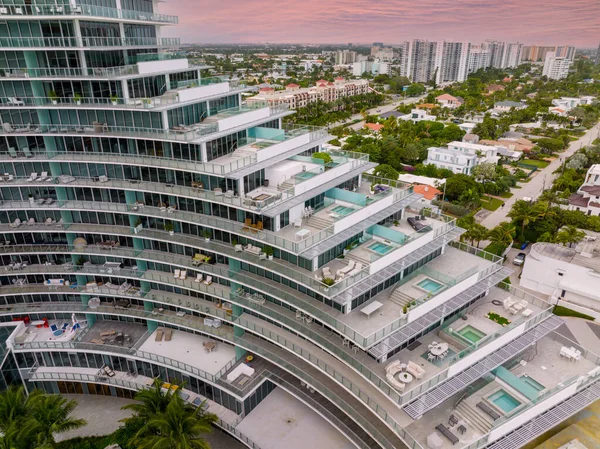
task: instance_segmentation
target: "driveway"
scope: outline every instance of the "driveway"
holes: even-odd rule
[[[565,159],[569,157],[582,147],[588,145],[600,135],[600,122],[584,134],[581,138],[571,143],[568,149],[562,153],[543,170],[538,170],[535,176],[527,183],[521,183],[521,189],[512,189],[513,197],[506,199],[504,207],[498,209],[494,212],[483,219],[482,224],[490,229],[493,228],[503,221],[510,221],[507,217],[507,213],[509,212],[516,201],[525,197],[536,199],[540,196],[544,189],[548,189],[559,175],[552,173],[558,169]]]

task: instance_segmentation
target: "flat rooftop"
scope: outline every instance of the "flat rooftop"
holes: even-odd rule
[[[236,428],[263,449],[307,449],[355,449],[355,447],[343,434],[316,412],[278,386],[254,409],[242,420]]]
[[[190,333],[173,329],[172,337],[171,341],[155,341],[156,331],[153,332],[139,348],[139,350],[165,357],[187,364],[213,375],[217,374],[224,367],[235,358],[235,347],[226,343]],[[203,343],[212,342],[217,344],[217,349],[207,353],[204,349]]]
[[[435,432],[442,442],[440,449],[460,448],[473,442],[489,432],[494,425],[492,419],[476,405],[483,402],[502,417],[507,415],[511,416],[527,406],[533,398],[560,385],[567,386],[573,379],[584,375],[597,368],[596,364],[589,359],[596,359],[594,353],[585,358],[587,351],[575,343],[568,340],[555,331],[540,340],[536,344],[503,365],[503,370],[494,370],[493,374],[475,382],[471,392],[456,407],[461,391],[405,428],[422,447],[427,447],[427,436]],[[581,350],[583,355],[579,361],[573,362],[560,355],[560,351],[563,346],[574,347]],[[454,445],[434,428],[439,424],[444,424],[459,440],[459,444]],[[458,418],[459,424],[449,428],[448,419],[451,413]],[[460,424],[465,426],[466,432],[462,434],[456,430]]]
[[[600,273],[600,233],[585,232],[589,237],[583,240],[574,248],[569,248],[558,244],[548,243],[535,243],[532,247],[533,251],[547,257],[588,268]]]

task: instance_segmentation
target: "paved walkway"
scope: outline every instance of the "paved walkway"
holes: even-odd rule
[[[516,201],[525,197],[529,197],[533,199],[537,199],[545,188],[549,188],[558,175],[553,173],[563,163],[564,159],[569,157],[582,147],[588,145],[600,135],[600,122],[584,134],[581,138],[571,143],[568,149],[552,162],[544,169],[536,171],[536,176],[532,178],[529,182],[520,184],[522,189],[512,189],[513,197],[505,200],[505,205],[486,217],[481,223],[488,228],[493,228],[503,221],[508,221],[506,214],[509,212]]]
[[[119,420],[131,416],[131,411],[122,411],[120,407],[136,401],[116,397],[87,395],[62,395],[67,398],[76,400],[78,404],[73,414],[74,417],[86,419],[88,425],[79,429],[64,433],[56,436],[56,441],[61,441],[77,437],[97,436],[101,436],[110,434],[117,430],[120,425]],[[204,436],[212,449],[247,449],[247,447],[224,432],[214,427],[213,432]]]

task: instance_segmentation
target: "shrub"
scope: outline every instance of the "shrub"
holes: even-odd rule
[[[489,319],[503,326],[507,325],[511,323],[511,321],[504,317],[498,314],[493,312],[489,312],[487,316]]]
[[[332,162],[332,158],[331,157],[328,153],[321,152],[317,152],[315,153],[314,153],[310,156],[314,159],[320,159],[324,161],[324,164],[327,164]]]
[[[553,309],[553,313],[558,316],[576,317],[588,320],[594,321],[596,319],[593,317],[562,306],[555,305]]]

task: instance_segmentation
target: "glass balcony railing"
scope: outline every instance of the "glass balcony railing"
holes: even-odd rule
[[[84,37],[80,38],[72,37],[0,37],[0,48],[71,48],[104,47],[168,47],[180,45],[180,39],[176,38],[140,38],[100,37]]]
[[[36,5],[4,5],[0,7],[0,17],[7,16],[25,17],[30,16],[77,16],[127,20],[151,22],[174,24],[178,23],[178,16],[159,14],[155,13],[114,8],[72,3],[63,5],[46,5],[42,4]]]
[[[175,52],[171,52],[167,53],[163,52],[158,53],[139,53],[133,57],[133,62],[138,63],[159,61],[163,61],[181,59],[187,59],[186,53]]]

